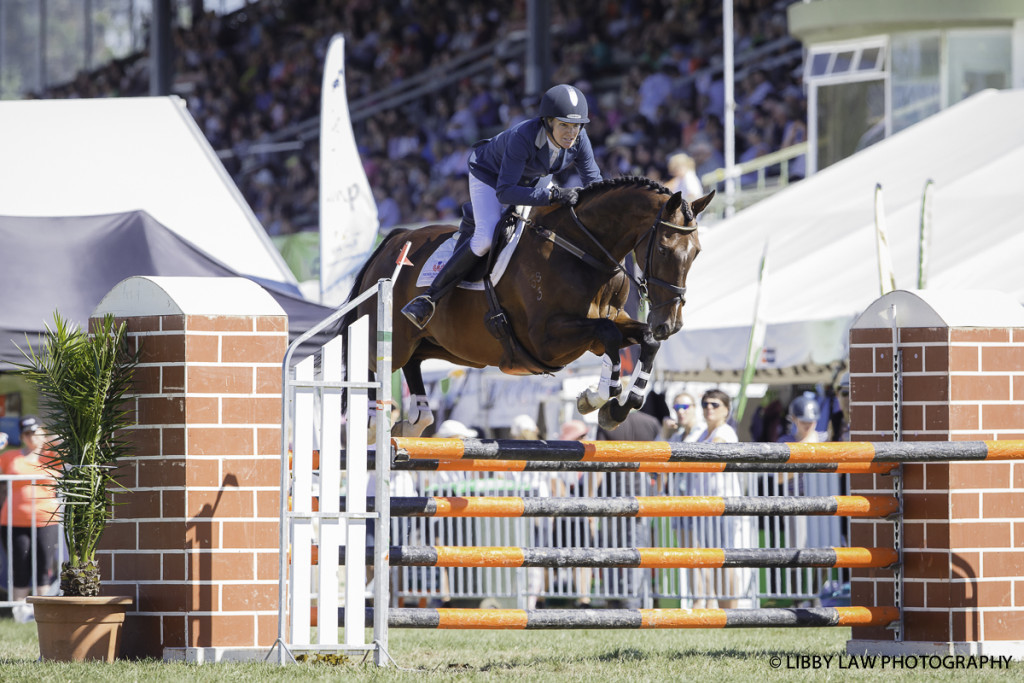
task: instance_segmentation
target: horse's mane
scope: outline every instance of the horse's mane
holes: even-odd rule
[[[628,187],[646,188],[659,194],[674,194],[671,190],[655,180],[641,176],[629,176],[625,175],[615,178],[602,180],[591,183],[582,189],[580,197],[592,197],[591,193],[598,193],[617,188]],[[694,219],[689,203],[684,200],[683,204],[685,216],[688,223]]]

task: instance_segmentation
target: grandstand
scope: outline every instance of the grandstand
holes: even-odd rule
[[[197,12],[198,2],[175,2],[173,92],[187,99],[189,110],[227,167],[264,228],[273,236],[317,229],[319,77],[325,46],[333,33],[347,34],[348,94],[364,165],[377,197],[384,229],[399,223],[453,219],[460,204],[468,199],[465,178],[469,144],[530,113],[524,65],[526,2],[472,3],[455,9],[439,1],[410,3],[407,11],[389,16],[374,3],[271,1],[205,3],[207,13]],[[587,94],[597,115],[588,129],[604,173],[611,178],[623,173],[666,179],[666,159],[677,150],[708,157],[698,171],[709,172],[721,166],[722,124],[721,3],[707,0],[688,2],[617,3],[601,0],[583,10],[572,3],[536,3],[537,10],[551,13],[553,80],[577,83]],[[780,147],[787,115],[804,117],[800,73],[802,49],[786,31],[785,0],[736,1],[737,126],[759,125],[772,151]],[[149,94],[143,17],[131,16],[120,23],[132,29],[124,43],[136,49],[71,77],[64,63],[65,81],[20,79],[18,96],[51,98],[133,96]],[[9,8],[0,18],[0,34],[31,23],[31,8]],[[737,141],[737,157],[745,152],[745,136]],[[50,16],[49,23],[82,19]],[[100,35],[93,24],[83,34]]]

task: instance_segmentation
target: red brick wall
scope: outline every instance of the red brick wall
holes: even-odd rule
[[[127,656],[164,656],[165,648],[270,647],[277,635],[277,604],[281,383],[280,364],[287,346],[286,316],[227,316],[163,315],[127,318],[131,338],[142,346],[142,361],[136,373],[134,400],[139,422],[131,435],[135,454],[121,466],[122,483],[133,491],[123,496],[100,552],[106,594],[131,595],[137,601],[125,631]]]
[[[1024,640],[1024,596],[1019,578],[1024,562],[1024,463],[994,462],[912,464],[903,466],[904,606],[904,640],[934,642]],[[903,371],[902,437],[904,441],[1024,439],[1024,328],[948,328],[904,328],[898,331]],[[853,329],[850,336],[851,439],[861,441],[890,441],[893,437],[892,329]],[[853,604],[893,605],[892,571],[855,569],[852,582]],[[852,545],[886,545],[892,542],[894,525],[887,521],[851,520]],[[892,493],[892,476],[858,475],[850,477],[853,494]],[[858,628],[852,634],[857,640],[893,640],[891,630]]]

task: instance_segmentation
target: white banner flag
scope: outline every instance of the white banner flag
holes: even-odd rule
[[[744,371],[741,380],[741,384],[733,414],[734,418],[738,421],[742,420],[745,410],[747,400],[746,391],[754,375],[758,361],[761,357],[766,337],[767,327],[763,315],[762,299],[767,285],[769,242],[766,239],[759,268],[758,283],[754,305],[753,321],[751,325]]]
[[[932,179],[927,179],[923,192],[919,234],[918,282],[917,289],[925,289],[927,285],[929,251],[931,239],[931,228],[932,222],[931,205],[934,183]]]
[[[880,283],[880,294],[884,295],[896,289],[895,277],[887,233],[887,226],[883,200],[883,193],[881,184],[876,184],[875,195],[875,212],[876,244]]]
[[[320,303],[337,307],[346,299],[356,273],[371,253],[379,226],[376,204],[359,156],[349,115],[345,83],[344,50],[344,37],[340,33],[331,39],[325,61],[322,92],[320,151]]]

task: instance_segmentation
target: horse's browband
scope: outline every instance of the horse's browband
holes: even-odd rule
[[[671,223],[667,221],[663,220],[659,220],[658,223],[666,227],[680,231],[685,233],[689,233],[695,231],[698,227],[697,225],[691,226],[683,226]]]

